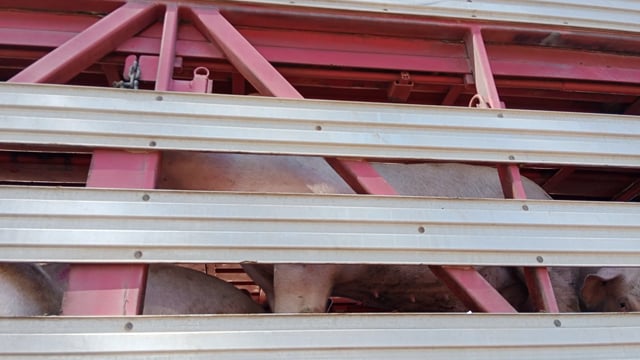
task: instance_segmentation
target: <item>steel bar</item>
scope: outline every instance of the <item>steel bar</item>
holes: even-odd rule
[[[640,207],[632,203],[615,203],[519,200],[452,199],[349,195],[294,195],[187,192],[148,190],[29,188],[0,186],[0,261],[136,262],[186,262],[235,263],[245,261],[284,263],[386,263],[452,265],[607,266],[637,266],[640,253]]]
[[[272,358],[285,359],[338,359],[386,359],[396,357],[407,359],[433,359],[442,360],[467,358],[472,353],[474,359],[487,360],[584,358],[587,353],[589,359],[636,359],[640,346],[639,314],[409,314],[283,315],[268,314],[263,316],[249,315],[157,317],[140,317],[78,318],[68,317],[7,319],[0,318],[0,355],[25,359],[91,359],[98,358],[143,359],[153,358],[218,359]]]
[[[506,301],[498,291],[473,267],[434,266],[430,266],[431,270],[459,299],[473,311],[500,313],[513,313],[517,312],[510,303]]]
[[[152,4],[128,3],[114,11],[34,63],[10,79],[9,82],[19,82],[36,83],[40,82],[53,83],[66,83],[83,70],[116,48],[118,44],[131,37],[155,21],[157,17],[158,5]]]
[[[303,98],[296,89],[291,86],[253,46],[216,10],[201,8],[191,8],[191,16],[195,26],[209,39],[220,46],[228,59],[247,80],[263,95],[293,98]]]
[[[117,47],[121,43],[149,25],[156,19],[159,6],[154,4],[143,4],[127,3],[78,34],[10,79],[9,82],[43,82],[64,83]],[[63,313],[79,315],[98,314],[135,314],[141,311],[146,267],[141,265],[117,267],[123,271],[117,272],[109,271],[105,267],[92,265],[74,265],[70,271],[70,282],[63,301]],[[139,163],[131,157],[122,158],[121,153],[112,151],[94,152],[87,186],[134,187],[153,187],[155,183],[155,171],[151,168],[138,168]],[[106,278],[119,285],[108,290],[113,301],[103,301],[105,293],[101,287]],[[142,162],[146,164],[155,162],[157,168],[158,154],[152,155],[144,154]]]
[[[460,161],[636,167],[640,166],[640,118],[629,116],[493,109],[477,109],[307,100],[277,99],[262,97],[187,94],[22,84],[0,84],[0,143],[77,145],[81,146],[136,149],[140,150],[167,149],[269,153],[374,158],[429,159]]]
[[[175,60],[176,44],[179,20],[178,11],[178,7],[172,4],[167,6],[164,18],[163,27],[156,79],[155,90],[164,91],[170,90],[172,85]]]
[[[63,314],[68,315],[133,315],[142,313],[147,270],[147,265],[135,265],[131,264],[115,265],[73,264],[70,269],[68,290],[64,293],[63,306]],[[160,157],[158,152],[150,153],[138,153],[134,154],[115,150],[94,150],[87,180],[87,187],[132,188],[155,188],[158,166]]]
[[[113,50],[121,43],[149,25],[156,19],[159,5],[127,3],[78,34],[10,79],[9,82],[43,82],[66,83],[83,70]],[[102,266],[90,265],[73,265],[70,270],[70,283],[63,300],[63,313],[73,315],[124,315],[140,313],[145,285],[146,269],[145,265],[116,266],[116,271]],[[133,155],[111,150],[107,151],[96,151],[93,156],[87,186],[95,186],[153,188],[155,184],[155,174],[159,158],[158,154],[141,154]],[[106,301],[103,285],[107,280],[116,285],[107,290],[111,301]]]
[[[413,70],[412,79],[417,85],[430,77],[422,72],[455,73],[465,73],[469,71],[462,43],[443,43],[437,40],[414,38],[407,39],[376,35],[363,36],[355,34],[323,33],[319,31],[307,32],[273,29],[242,29],[242,34],[268,61],[277,63],[280,70],[285,63],[387,70],[394,69],[400,71]],[[488,48],[495,74],[505,76],[526,76],[530,79],[498,79],[502,83],[527,89],[526,82],[539,89],[554,87],[569,91],[592,91],[639,94],[634,84],[638,76],[638,59],[632,55],[621,55],[614,52],[593,52],[545,46],[518,45],[514,40],[505,39],[499,45],[490,44]],[[67,41],[88,25],[94,19],[86,15],[37,14],[0,11],[0,41],[3,45],[42,48],[55,48]],[[180,38],[175,45],[179,55],[185,57],[220,59],[224,58],[223,54],[203,37],[193,29],[183,27]],[[162,31],[159,25],[153,25],[150,30],[120,43],[114,51],[126,53],[158,54]],[[393,73],[368,74],[361,72],[357,75],[349,74],[354,79],[368,77],[372,80],[382,77],[393,77]],[[317,72],[337,71],[333,70],[292,68],[298,73],[303,72],[310,76]],[[550,34],[561,34],[562,41],[571,42],[569,33],[549,30]],[[485,31],[509,33],[505,28],[496,31],[496,27],[482,26]],[[618,51],[636,48],[637,42],[622,45]],[[591,39],[582,39],[587,44],[591,44]],[[613,80],[617,83],[602,83]],[[282,72],[289,79],[290,74]],[[571,79],[572,83],[561,81]],[[527,58],[521,55],[526,52]]]
[[[479,28],[471,28],[465,40],[473,70],[477,92],[481,97],[482,105],[488,106],[495,109],[505,109],[504,103],[500,99],[495,83],[492,69],[482,33]],[[536,310],[548,312],[559,312],[558,306],[547,267],[524,267],[524,274],[532,303]],[[518,165],[514,164],[499,164],[498,172],[503,191],[506,198],[523,200],[527,198]]]

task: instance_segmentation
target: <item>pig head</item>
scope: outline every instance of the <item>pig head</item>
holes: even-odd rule
[[[276,312],[324,312],[329,296],[343,296],[358,300],[368,305],[390,310],[413,311],[457,311],[466,309],[434,275],[427,266],[399,265],[286,264],[263,264],[247,263],[242,265],[250,277],[265,290],[272,310]],[[163,159],[158,187],[170,189],[271,192],[333,193],[354,193],[322,158],[308,157],[206,153],[166,152]],[[458,164],[403,164],[373,163],[374,167],[400,195],[426,196],[504,198],[496,168]],[[527,294],[519,275],[507,268],[494,267],[477,269],[517,308],[523,308]],[[548,195],[533,182],[523,177],[523,184],[529,199],[549,199]],[[563,303],[577,303],[575,292],[567,291],[568,297]]]
[[[640,268],[602,268],[598,269],[591,269],[591,273],[586,274],[584,281],[580,290],[580,298],[584,311],[609,312],[623,312],[640,311]]]

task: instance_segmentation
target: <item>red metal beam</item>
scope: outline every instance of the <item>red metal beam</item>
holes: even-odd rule
[[[66,83],[83,70],[113,50],[121,43],[154,22],[157,18],[159,6],[154,4],[127,3],[63,44],[22,71],[12,78],[11,82],[46,83]]]
[[[365,194],[388,195],[397,195],[397,193],[385,179],[379,175],[377,171],[367,162],[363,160],[328,158],[327,161],[332,168],[358,193]]]
[[[558,185],[566,180],[570,176],[575,172],[575,167],[569,166],[565,166],[561,168],[545,182],[542,186],[544,190],[548,193],[552,193]]]
[[[178,15],[178,7],[174,4],[169,4],[166,9],[164,18],[163,29],[161,40],[161,45],[159,55],[155,89],[161,91],[166,91],[170,89],[172,85],[176,51],[176,44],[178,29],[178,24],[179,20]]]
[[[285,80],[282,76],[217,10],[202,8],[191,8],[192,20],[197,28],[211,41],[219,45],[229,60],[236,68],[261,95],[294,98],[302,98],[299,92]]]
[[[393,37],[380,35],[343,34],[293,30],[244,28],[239,31],[266,59],[272,62],[328,66],[349,66],[361,68],[423,71],[427,72],[464,73],[469,71],[462,45],[454,42],[448,43],[430,39]],[[577,50],[527,46],[526,51],[536,56],[522,58],[522,46],[515,44],[487,45],[494,74],[504,76],[525,76],[539,78],[555,79],[554,81],[522,79],[516,81],[529,81],[530,84],[513,85],[525,89],[546,89],[553,88],[568,92],[584,91],[638,94],[638,87],[627,84],[637,82],[640,63],[639,57],[614,54],[596,54]],[[0,43],[13,46],[56,47],[96,21],[95,17],[90,15],[46,14],[33,14],[0,12]],[[222,54],[216,47],[204,42],[204,37],[188,23],[180,27],[176,50],[178,56],[217,59],[223,58]],[[137,37],[125,41],[118,47],[118,51],[151,54],[157,54],[163,29],[160,25],[150,27]],[[512,86],[503,82],[511,80],[500,79],[498,86]],[[570,78],[590,81],[560,81]],[[618,84],[608,84],[601,81],[618,81]],[[417,74],[413,74],[416,84],[420,82]]]
[[[466,38],[469,55],[473,65],[473,71],[477,92],[491,108],[505,108],[499,97],[493,76],[493,73],[480,28],[472,28]],[[548,312],[559,312],[559,310],[547,268],[541,267],[524,268],[525,278],[533,304],[538,310]],[[518,166],[514,164],[498,165],[498,171],[505,198],[526,199],[526,195]]]
[[[469,306],[471,311],[475,311],[505,313],[512,313],[517,312],[487,280],[474,269],[470,267],[430,266],[431,271],[442,281],[447,284],[449,288],[465,305]],[[490,303],[486,299],[494,299]]]
[[[640,115],[640,98],[638,98],[638,99],[628,106],[625,111],[624,114],[629,115]]]
[[[39,83],[43,82],[64,83],[70,80],[84,69],[115,49],[117,45],[141,30],[156,20],[158,5],[127,3],[66,42],[13,77],[10,82],[28,82]],[[73,265],[70,270],[69,286],[64,296],[62,312],[66,315],[129,315],[141,313],[147,272],[145,265]],[[129,154],[122,151],[94,151],[86,186],[140,188],[154,188],[156,179],[156,172],[159,161],[159,154]]]
[[[640,57],[634,56],[592,52],[581,50],[556,49],[545,47],[521,46],[509,44],[507,45],[488,45],[487,49],[493,70],[495,76],[513,76],[517,75],[522,77],[576,79],[594,81],[608,81],[624,83],[637,83],[640,78]]]
[[[640,180],[637,180],[618,194],[613,197],[612,200],[615,201],[631,201],[633,200],[640,195]]]
[[[147,269],[147,265],[115,265],[75,264],[70,268],[69,287],[63,299],[63,314],[68,315],[134,315],[142,312]],[[159,158],[159,153],[128,153],[123,151],[98,150],[94,151],[87,181],[87,187],[132,188],[142,189],[155,187]],[[143,256],[142,252],[130,254],[137,258]]]

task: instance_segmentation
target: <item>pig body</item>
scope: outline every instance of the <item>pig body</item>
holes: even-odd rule
[[[325,310],[327,297],[342,296],[361,301],[365,304],[388,310],[409,311],[461,311],[466,309],[435,276],[427,266],[405,265],[282,264],[242,264],[245,270],[266,292],[272,309],[276,312],[321,312]],[[191,190],[326,193],[353,193],[350,187],[320,158],[288,156],[221,154],[214,153],[175,153],[164,154],[159,188]],[[459,197],[504,198],[497,171],[493,168],[460,164],[405,164],[373,163],[374,168],[401,195]],[[526,290],[521,279],[513,270],[500,267],[477,268],[517,309],[525,307]],[[549,199],[548,195],[532,181],[522,178],[529,199]],[[576,292],[565,291],[567,298],[561,301],[571,311],[577,303]]]
[[[60,308],[62,297],[62,291],[53,283],[48,274],[43,271],[38,265],[26,263],[0,263],[0,316],[29,316],[52,315],[58,314]]]
[[[147,315],[205,314],[242,313],[258,313],[265,312],[263,308],[252,300],[249,296],[225,281],[194,270],[174,265],[162,264],[151,264],[149,267],[142,314]],[[69,268],[69,264],[48,264],[43,267],[55,282],[57,287],[63,291],[67,289]]]
[[[155,264],[149,266],[143,314],[150,315],[197,314],[263,313],[263,308],[251,299],[249,295],[244,293],[231,284],[223,280],[210,276],[198,271],[178,266]]]

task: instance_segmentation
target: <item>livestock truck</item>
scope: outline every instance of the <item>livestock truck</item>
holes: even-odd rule
[[[543,358],[636,359],[640,350],[640,318],[632,312],[561,312],[549,272],[555,269],[640,266],[640,59],[640,5],[637,1],[453,0],[434,2],[359,0],[154,1],[150,0],[25,1],[5,0],[0,5],[0,262],[71,264],[60,316],[0,317],[0,355],[18,358],[295,358],[536,359]],[[229,281],[266,306],[267,296],[242,270],[241,263],[292,264],[351,266],[358,264],[426,267],[464,305],[465,311],[402,313],[377,309],[355,299],[332,297],[328,313],[215,314],[160,316],[141,316],[149,263],[183,264]],[[303,194],[287,186],[272,192],[262,186],[288,180],[258,175],[267,162],[227,179],[230,184],[256,177],[253,189],[159,189],[163,157],[177,153],[188,159],[199,154],[318,159],[349,185],[351,194],[336,195],[319,186]],[[401,196],[376,170],[375,163],[480,165],[497,169],[505,199],[417,196]],[[515,267],[525,284],[532,312],[519,313],[476,269],[486,266]],[[205,175],[197,160],[192,168],[177,171],[186,179],[208,179],[232,170],[234,162]],[[522,178],[529,178],[554,199],[528,199]]]

